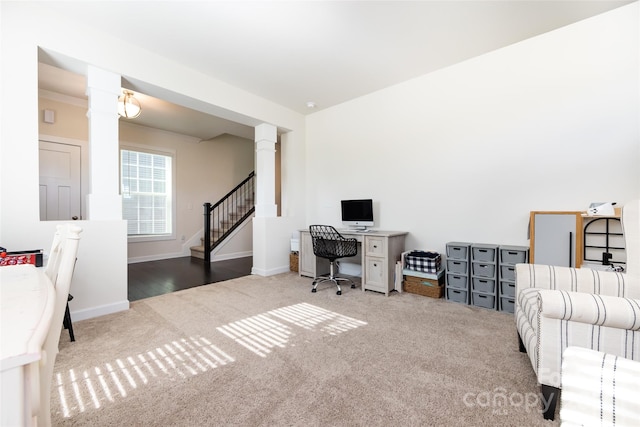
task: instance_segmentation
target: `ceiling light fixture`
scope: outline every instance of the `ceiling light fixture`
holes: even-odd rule
[[[139,116],[141,111],[141,107],[139,102],[134,96],[134,92],[125,89],[122,94],[118,99],[118,114],[122,117],[129,119],[133,119]]]
[[[308,101],[306,104],[307,107],[311,109],[316,108],[316,103],[312,101]]]

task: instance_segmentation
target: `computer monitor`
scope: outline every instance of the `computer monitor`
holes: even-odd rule
[[[374,225],[373,208],[373,203],[372,199],[358,199],[356,200],[342,200],[341,205],[342,223],[349,228],[357,230],[367,230],[367,227],[371,227]]]

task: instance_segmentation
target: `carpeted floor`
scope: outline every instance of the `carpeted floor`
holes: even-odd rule
[[[76,342],[70,343],[63,334],[56,363],[52,393],[53,425],[130,426],[468,426],[495,425],[514,426],[559,425],[542,419],[537,383],[526,354],[519,354],[513,315],[405,293],[388,296],[345,286],[341,297],[325,284],[315,295],[310,292],[311,280],[288,273],[269,277],[250,276],[133,302],[129,311],[74,323]]]

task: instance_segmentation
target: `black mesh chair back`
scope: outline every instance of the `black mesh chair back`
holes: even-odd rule
[[[327,276],[320,276],[314,279],[312,292],[316,292],[318,284],[325,281],[331,281],[335,283],[338,289],[337,294],[341,296],[341,288],[338,281],[348,281],[352,283],[351,287],[355,289],[355,285],[351,279],[339,277],[335,276],[335,261],[340,258],[349,257],[357,255],[357,239],[343,237],[333,226],[323,225],[311,225],[309,228],[312,239],[314,255],[330,260],[330,274]]]
[[[357,253],[357,240],[354,238],[344,238],[333,226],[319,225],[311,225],[310,230],[312,238],[314,255],[334,261],[339,258],[355,256]]]

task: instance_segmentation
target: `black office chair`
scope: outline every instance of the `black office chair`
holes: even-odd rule
[[[312,292],[316,292],[318,284],[327,281],[331,281],[335,283],[338,290],[336,295],[341,295],[340,281],[346,281],[351,282],[351,288],[356,288],[355,284],[351,279],[335,276],[335,261],[340,258],[355,256],[357,253],[357,240],[354,238],[344,238],[334,227],[325,225],[311,225],[309,228],[312,239],[313,247],[313,251],[316,256],[328,259],[330,262],[330,271],[328,276],[319,276],[314,279],[313,284]]]

